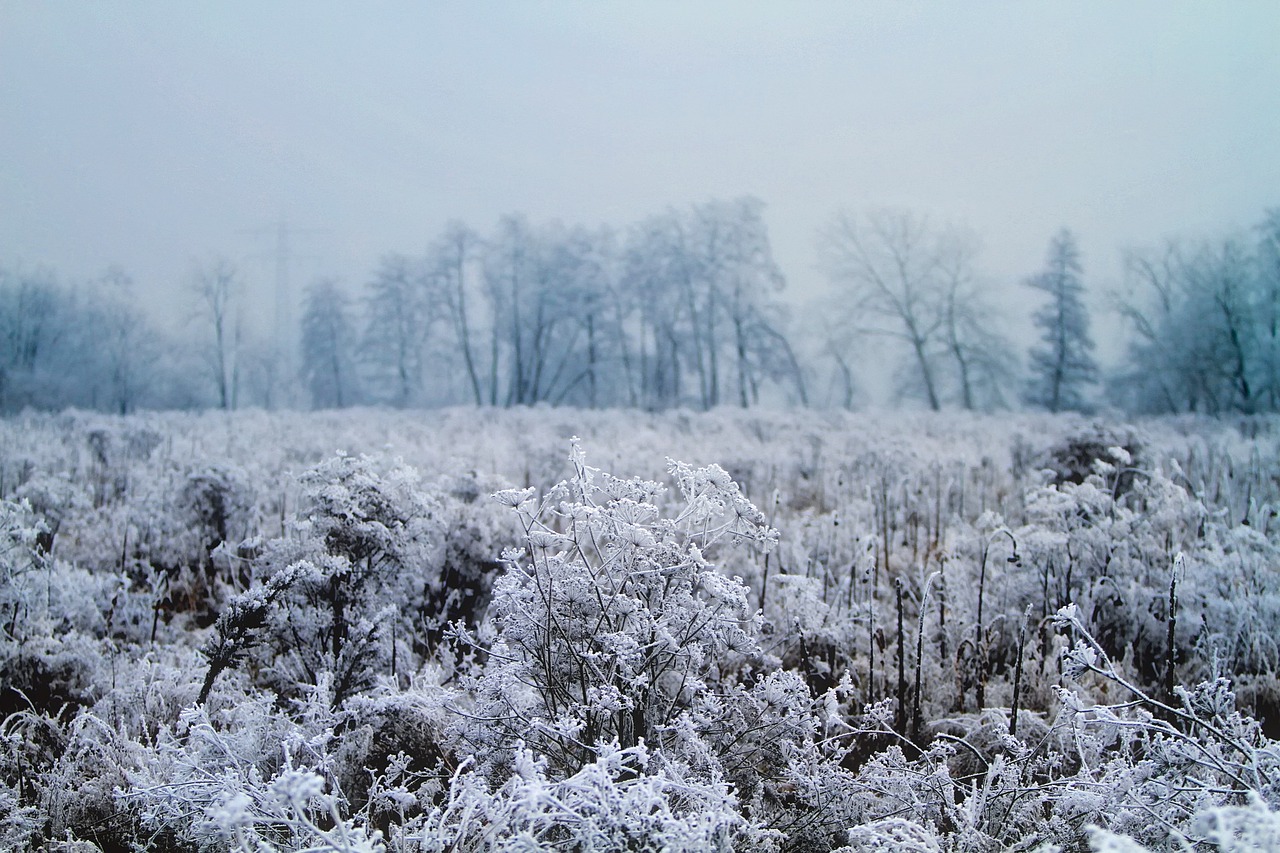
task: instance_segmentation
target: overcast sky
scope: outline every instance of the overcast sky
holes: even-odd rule
[[[835,210],[902,206],[967,225],[984,238],[983,267],[1010,283],[1040,266],[1050,235],[1063,224],[1077,230],[1092,284],[1114,285],[1120,249],[1177,232],[1207,235],[1249,225],[1280,200],[1280,2],[961,3],[780,2],[206,3],[55,3],[0,0],[0,265],[53,266],[65,280],[90,277],[117,263],[166,311],[195,259],[218,252],[239,260],[264,286],[270,279],[267,238],[245,233],[280,220],[321,232],[296,241],[299,279],[327,271],[358,285],[386,251],[416,252],[453,217],[486,231],[507,211],[575,223],[624,225],[670,206],[751,193],[765,200],[777,260],[798,293],[819,286],[814,235]]]

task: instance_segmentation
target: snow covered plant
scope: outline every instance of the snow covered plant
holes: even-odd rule
[[[643,743],[623,750],[613,742],[600,744],[593,760],[565,779],[548,779],[546,762],[523,746],[516,750],[512,775],[493,792],[480,774],[468,772],[468,761],[453,778],[446,803],[432,811],[413,834],[421,850],[472,853],[495,850],[636,851],[640,853],[699,853],[732,849],[729,839],[745,827],[734,797],[725,784],[685,778],[679,768],[669,765],[653,772],[642,772],[656,763]]]
[[[1081,772],[1061,791],[1064,799],[1088,799],[1095,822],[1153,845],[1178,843],[1190,850],[1213,842],[1226,808],[1252,802],[1275,825],[1275,813],[1280,807],[1280,743],[1265,736],[1259,723],[1238,710],[1228,679],[1218,678],[1188,688],[1176,686],[1167,700],[1157,699],[1125,677],[1086,627],[1075,604],[1058,611],[1054,622],[1075,636],[1075,645],[1064,654],[1064,674],[1075,687],[1059,689],[1063,718],[1080,750]],[[1100,693],[1099,685],[1118,687],[1121,696],[1111,704],[1091,704],[1085,697],[1087,686]]]
[[[311,850],[335,853],[376,853],[384,849],[379,833],[359,819],[345,815],[346,799],[330,773],[339,743],[333,733],[334,718],[323,695],[318,695],[297,723],[270,707],[266,699],[249,700],[211,716],[206,708],[188,707],[173,725],[159,728],[150,749],[133,748],[135,760],[125,771],[130,784],[115,791],[121,811],[133,817],[153,845],[195,851],[235,850],[250,853],[278,850]]]
[[[197,700],[197,704],[204,704],[219,674],[238,663],[260,639],[260,631],[265,625],[275,603],[302,574],[302,564],[295,564],[277,572],[263,585],[254,587],[232,599],[219,615],[214,627],[214,634],[201,650],[209,665]]]
[[[776,534],[721,468],[668,463],[684,502],[675,518],[661,518],[656,502],[665,487],[643,479],[621,479],[588,466],[576,439],[570,455],[574,474],[538,499],[533,489],[500,491],[495,498],[518,513],[524,527],[524,548],[507,552],[507,571],[496,583],[490,612],[494,633],[486,664],[472,682],[473,705],[459,709],[451,734],[459,751],[477,755],[477,772],[498,787],[534,758],[545,778],[556,783],[574,777],[609,755],[626,763],[629,778],[659,772],[693,786],[678,767],[695,769],[701,784],[718,786],[720,767],[699,732],[709,721],[694,712],[707,690],[734,689],[734,671],[760,654],[754,637],[758,616],[749,609],[747,588],[738,580],[721,575],[706,559],[710,550],[739,541],[770,547]],[[700,796],[672,794],[675,802],[693,807]],[[461,640],[478,645],[479,639],[460,629]],[[567,811],[556,820],[573,820]]]
[[[140,475],[131,495],[121,506],[107,506],[78,533],[109,545],[102,549],[135,579],[135,592],[150,597],[156,620],[163,615],[165,622],[180,614],[192,614],[200,625],[210,622],[228,591],[239,587],[243,582],[216,559],[220,547],[226,548],[255,532],[260,523],[256,482],[250,472],[238,464],[211,459],[196,459],[182,465]],[[83,557],[101,563],[104,555],[90,552]],[[156,637],[154,620],[150,640]]]
[[[261,662],[278,693],[294,695],[300,687],[317,685],[325,673],[331,674],[334,706],[368,686],[383,666],[394,674],[393,634],[404,617],[407,591],[421,587],[433,564],[430,540],[434,529],[435,501],[419,490],[415,470],[398,464],[383,472],[375,459],[340,454],[301,475],[306,507],[288,536],[267,543],[255,561],[253,572],[266,580],[232,600],[223,611],[203,652],[210,664],[201,698],[205,698],[216,676],[263,640],[268,640]]]
[[[27,600],[38,594],[39,580],[33,575],[46,561],[36,543],[46,528],[34,515],[29,504],[0,500],[0,630],[6,639],[18,639],[23,632],[22,622],[30,618],[31,603]]]

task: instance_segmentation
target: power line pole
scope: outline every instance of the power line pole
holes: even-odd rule
[[[259,256],[274,259],[274,285],[271,335],[272,362],[270,368],[268,407],[297,402],[286,398],[282,390],[293,386],[289,380],[298,356],[298,323],[295,315],[299,300],[293,291],[290,276],[296,258],[293,251],[293,238],[318,236],[330,233],[328,229],[302,228],[290,225],[283,214],[275,225],[245,230],[240,233],[260,238],[271,237],[274,244],[271,250]]]

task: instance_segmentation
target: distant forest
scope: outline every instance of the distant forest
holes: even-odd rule
[[[244,275],[229,259],[213,258],[195,266],[186,283],[195,310],[182,328],[164,328],[140,306],[127,272],[114,270],[94,282],[66,283],[49,269],[0,269],[0,412],[74,407],[124,413],[142,409],[490,406],[558,405],[663,409],[770,405],[857,408],[867,400],[860,383],[870,362],[891,371],[897,400],[934,409],[1087,411],[1109,405],[1133,414],[1280,412],[1280,209],[1269,210],[1249,232],[1216,239],[1167,241],[1160,249],[1128,252],[1123,289],[1105,296],[1127,331],[1125,356],[1109,370],[1097,363],[1090,328],[1088,273],[1075,237],[1068,229],[1048,237],[1045,263],[1022,281],[1038,301],[1031,328],[1018,330],[1000,311],[994,283],[980,274],[974,236],[903,210],[837,215],[820,234],[818,260],[833,286],[826,300],[800,309],[784,298],[786,278],[774,259],[760,200],[743,198],[668,211],[620,230],[534,223],[519,215],[504,217],[488,234],[451,222],[420,255],[386,255],[355,294],[333,279],[315,279],[297,304],[276,315],[291,318],[286,328],[261,330],[253,324]]]

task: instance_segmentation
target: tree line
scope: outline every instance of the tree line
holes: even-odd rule
[[[504,218],[485,236],[460,223],[451,223],[420,257],[386,256],[367,286],[362,305],[352,305],[333,282],[320,282],[307,293],[302,326],[303,373],[314,404],[328,407],[366,399],[399,407],[461,401],[498,407],[537,404],[663,408],[687,404],[705,409],[728,402],[746,406],[759,403],[762,384],[771,383],[802,404],[807,402],[804,374],[784,332],[788,313],[780,298],[785,280],[772,255],[760,201],[743,199],[713,202],[648,218],[621,237],[612,230],[532,224],[519,215]]]
[[[388,254],[355,296],[334,279],[316,279],[305,293],[297,330],[252,329],[244,274],[223,257],[199,263],[187,283],[194,309],[181,331],[164,330],[140,307],[128,276],[116,269],[86,286],[61,285],[49,271],[0,270],[0,411],[77,407],[122,412],[151,408],[336,407],[373,404],[398,407],[559,405],[645,408],[782,405],[858,407],[868,366],[897,361],[891,384],[899,398],[932,408],[1086,410],[1108,404],[1139,413],[1280,412],[1280,211],[1270,211],[1250,233],[1215,241],[1170,240],[1158,250],[1128,252],[1124,285],[1106,295],[1130,333],[1126,356],[1114,370],[1102,371],[1094,353],[1083,253],[1067,228],[1051,238],[1043,267],[1021,282],[1037,297],[1033,345],[1020,353],[1000,304],[1001,288],[981,272],[976,236],[903,210],[836,214],[818,237],[818,261],[831,286],[828,297],[799,308],[784,299],[786,279],[773,257],[762,202],[748,197],[669,210],[622,229],[533,223],[519,215],[504,216],[488,234],[451,222],[419,255]]]

